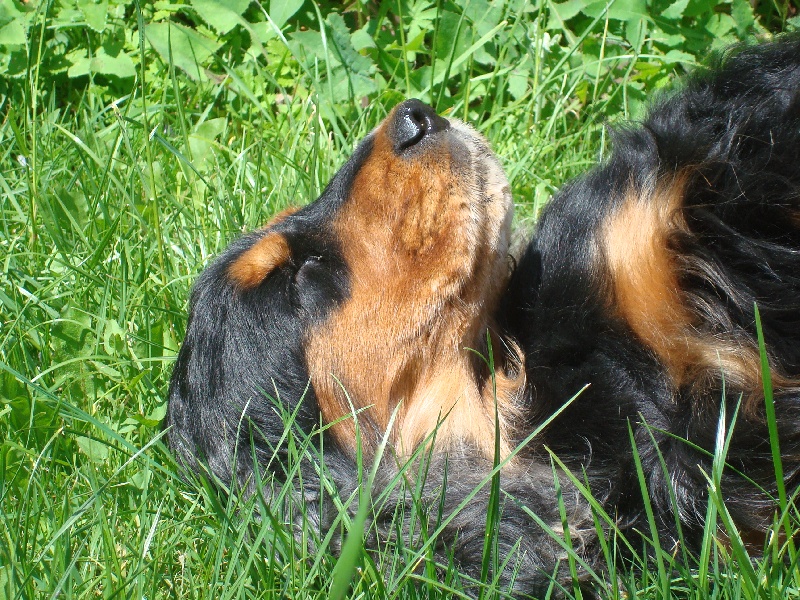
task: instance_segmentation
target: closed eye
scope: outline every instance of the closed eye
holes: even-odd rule
[[[322,256],[310,256],[305,258],[304,262],[298,267],[295,273],[294,278],[295,283],[300,284],[304,283],[308,278],[311,272],[315,269],[319,267],[322,262]]]

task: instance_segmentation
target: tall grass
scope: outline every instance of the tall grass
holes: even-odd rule
[[[111,102],[91,83],[77,100],[65,106],[37,69],[44,48],[32,43],[27,50],[29,78],[15,80],[4,100],[0,137],[0,544],[0,598],[154,598],[345,597],[448,598],[462,593],[465,580],[452,568],[443,576],[423,559],[430,558],[431,539],[412,549],[399,542],[376,554],[366,553],[357,536],[345,544],[341,560],[331,550],[342,531],[358,531],[365,517],[360,508],[352,524],[344,509],[330,532],[316,532],[292,497],[295,483],[261,482],[271,489],[272,502],[223,494],[205,478],[184,480],[160,440],[168,376],[186,324],[186,305],[191,283],[202,267],[239,233],[257,227],[282,208],[314,200],[357,141],[382,119],[398,95],[386,92],[365,106],[355,99],[346,108],[352,119],[330,118],[319,100],[324,77],[309,71],[302,75],[311,93],[296,96],[264,68],[245,81],[232,70],[224,83],[191,80],[172,64],[143,53],[134,91]],[[529,92],[517,98],[470,100],[469,49],[437,63],[431,73],[462,70],[465,86],[451,91],[450,115],[482,117],[475,125],[487,135],[506,166],[518,203],[518,227],[525,228],[556,187],[593,164],[605,149],[604,121],[610,106],[623,106],[612,118],[628,117],[632,77],[649,65],[659,69],[665,61],[645,44],[615,57],[615,69],[605,72],[579,55],[586,37],[610,44],[606,19],[600,14],[580,36],[564,29],[568,53],[545,65],[547,40],[535,23],[544,13],[531,12],[526,25],[538,65]],[[776,534],[764,560],[751,566],[744,545],[731,534],[714,464],[708,531],[700,563],[650,539],[648,548],[620,536],[613,516],[592,500],[607,566],[593,575],[600,594],[609,597],[785,597],[799,593],[796,556]],[[313,453],[311,440],[287,434],[290,465]],[[506,557],[494,555],[490,518],[487,522],[485,573],[495,572]],[[403,63],[386,85],[406,90],[413,64]],[[420,512],[421,530],[435,535],[443,517]],[[790,497],[776,523],[795,521],[797,516]],[[327,487],[340,506],[367,506],[364,497],[339,498]],[[281,103],[264,105],[262,90],[281,95]],[[294,534],[296,522],[315,543],[306,544]],[[580,474],[568,474],[572,484],[589,494]],[[719,542],[717,515],[726,527],[728,543]],[[620,562],[617,547],[627,546],[633,562]],[[444,89],[431,86],[428,101],[440,99]],[[581,559],[566,542],[573,571]],[[484,598],[504,594],[489,583]],[[578,586],[561,592],[580,597]],[[725,443],[717,449],[722,464]],[[494,78],[508,65],[498,64]]]

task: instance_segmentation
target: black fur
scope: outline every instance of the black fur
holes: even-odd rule
[[[284,234],[292,249],[292,261],[278,269],[259,286],[240,292],[226,273],[231,263],[265,234],[262,230],[237,240],[203,272],[193,289],[187,334],[175,365],[170,386],[168,412],[163,425],[169,428],[168,442],[180,459],[196,470],[198,457],[223,484],[253,485],[252,444],[261,465],[269,464],[279,477],[284,466],[280,459],[285,449],[279,443],[285,428],[278,406],[288,414],[296,413],[295,421],[302,431],[311,432],[319,423],[319,414],[302,351],[305,332],[311,322],[324,320],[326,313],[347,295],[348,279],[335,238],[326,225],[331,215],[347,196],[358,168],[370,151],[371,140],[366,139],[327,187],[319,200],[272,228]]]
[[[562,190],[544,212],[534,238],[520,262],[509,288],[506,307],[507,324],[525,347],[530,390],[528,403],[531,426],[549,414],[586,383],[592,384],[545,433],[541,441],[576,468],[587,467],[596,481],[613,483],[606,502],[634,526],[642,527],[643,506],[635,476],[628,426],[632,425],[663,534],[670,543],[676,540],[674,510],[678,511],[687,541],[702,529],[711,459],[674,435],[713,453],[722,401],[730,420],[746,391],[737,386],[722,370],[704,374],[713,381],[701,391],[691,385],[675,390],[657,358],[633,336],[627,325],[610,315],[602,288],[603,275],[590,270],[599,228],[631,185],[640,189],[687,169],[692,172],[682,211],[689,229],[668,240],[677,258],[681,294],[699,332],[754,347],[756,333],[753,303],[757,303],[773,366],[792,378],[800,375],[800,158],[800,38],[794,36],[777,43],[731,51],[709,70],[694,75],[680,92],[655,102],[642,126],[616,131],[613,153],[606,164]],[[756,482],[752,484],[729,468],[722,483],[733,520],[745,531],[765,531],[775,510],[776,485],[763,406],[756,415],[739,414],[727,463]],[[797,489],[800,466],[800,390],[791,385],[775,390],[784,474],[789,491]],[[668,468],[665,475],[652,436]],[[669,485],[674,486],[677,507],[670,500]]]

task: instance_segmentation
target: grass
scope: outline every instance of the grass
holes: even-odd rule
[[[148,53],[131,94],[110,100],[105,90],[89,84],[77,100],[65,105],[35,67],[42,48],[30,48],[30,78],[15,80],[4,100],[0,136],[0,516],[0,598],[190,598],[336,597],[449,598],[465,583],[451,570],[442,582],[433,568],[408,569],[408,557],[429,557],[430,540],[416,548],[395,546],[367,555],[358,539],[346,543],[341,563],[330,550],[336,531],[349,526],[345,511],[314,554],[292,534],[291,523],[305,524],[305,536],[316,535],[292,497],[293,486],[277,487],[270,506],[221,494],[205,480],[183,481],[160,439],[168,378],[186,323],[186,304],[191,283],[203,266],[240,232],[255,228],[286,206],[313,201],[353,147],[386,113],[398,95],[384,92],[364,107],[357,100],[346,106],[349,119],[330,119],[318,102],[323,80],[306,73],[307,98],[291,94],[264,69],[245,81],[232,72],[225,84],[198,82]],[[568,179],[592,166],[605,150],[604,119],[628,118],[642,87],[632,83],[638,73],[665,63],[646,46],[614,57],[614,69],[604,73],[595,62],[580,60],[579,46],[586,37],[613,44],[601,14],[581,36],[566,36],[569,52],[536,72],[530,91],[519,98],[482,102],[477,113],[466,89],[454,89],[448,102],[451,114],[481,117],[475,125],[487,135],[506,166],[518,202],[517,228],[527,227],[550,194]],[[708,474],[712,493],[708,529],[700,562],[660,547],[650,531],[650,549],[622,537],[595,501],[596,524],[611,532],[602,543],[608,570],[595,574],[602,597],[781,598],[800,595],[796,553],[776,535],[764,559],[752,562],[726,518],[723,492],[716,487],[729,433],[721,429],[715,472]],[[413,65],[406,64],[391,76],[386,87],[404,89]],[[776,524],[797,522],[792,499],[783,500]],[[286,437],[295,460],[309,451],[309,440]],[[485,571],[498,564],[488,520]],[[419,514],[429,532],[437,530],[442,515]],[[282,95],[283,103],[265,104],[256,90]],[[616,549],[628,545],[634,564],[620,562]],[[458,57],[453,52],[436,68],[449,71]],[[545,37],[533,29],[533,48],[541,48]],[[730,542],[719,543],[718,521],[724,526]],[[585,490],[580,474],[570,474],[573,484]],[[489,584],[482,597],[503,595]],[[465,81],[470,81],[470,67],[460,66]],[[576,569],[580,559],[573,552],[569,567]],[[579,597],[578,587],[563,592]]]

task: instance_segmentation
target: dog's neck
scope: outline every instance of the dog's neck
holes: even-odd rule
[[[436,305],[404,304],[396,301],[394,319],[382,321],[375,319],[370,322],[371,339],[358,339],[362,321],[387,312],[381,307],[390,300],[378,294],[345,304],[341,313],[325,327],[333,329],[311,339],[347,340],[348,348],[338,348],[331,344],[309,344],[307,360],[313,365],[312,382],[325,422],[341,421],[331,430],[341,446],[352,447],[357,423],[363,446],[374,447],[387,431],[395,414],[389,438],[396,452],[408,456],[422,443],[435,442],[436,449],[449,449],[463,445],[478,448],[490,459],[495,453],[495,422],[499,422],[500,454],[505,457],[510,450],[511,430],[526,376],[518,352],[495,339],[492,344],[495,367],[493,373],[488,366],[487,332],[493,330],[486,317],[486,305],[496,305],[497,291],[483,298],[463,290]],[[353,356],[353,346],[359,347],[364,359],[343,361],[342,356]],[[351,315],[346,312],[352,305],[361,309]],[[419,324],[410,330],[406,323]]]

